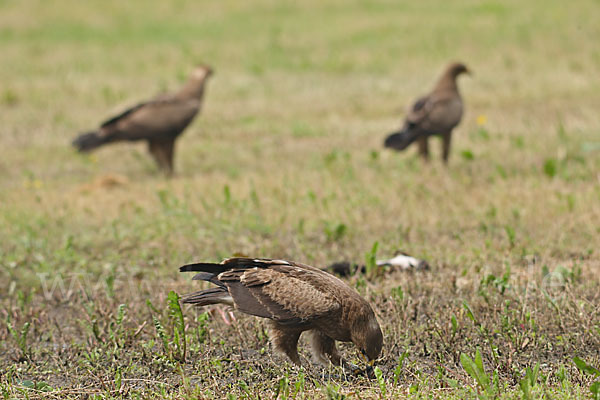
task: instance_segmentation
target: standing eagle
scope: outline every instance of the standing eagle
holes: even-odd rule
[[[199,66],[194,69],[188,81],[178,92],[160,95],[149,101],[141,103],[102,123],[99,129],[79,136],[71,143],[81,152],[88,152],[106,144],[122,141],[135,141],[144,140],[148,142],[149,150],[160,168],[170,175],[173,171],[173,157],[175,140],[194,119],[201,107],[206,80],[212,73],[212,68],[205,66]]]
[[[429,158],[428,137],[434,135],[441,135],[443,140],[442,156],[445,163],[447,163],[449,154],[452,130],[460,123],[463,113],[463,102],[459,92],[456,80],[458,76],[464,73],[470,73],[469,69],[462,63],[451,63],[447,67],[432,91],[427,95],[418,99],[408,112],[401,130],[391,134],[385,139],[384,146],[399,151],[403,150],[415,141],[418,142],[420,155],[425,159]]]
[[[199,272],[193,279],[211,282],[218,287],[192,293],[184,297],[183,302],[200,306],[215,304],[227,304],[244,313],[269,319],[273,344],[276,349],[286,354],[294,364],[301,365],[297,349],[298,340],[302,332],[309,331],[311,335],[312,352],[318,362],[325,363],[329,361],[335,365],[350,366],[342,358],[336,347],[335,341],[353,342],[371,365],[379,357],[383,344],[383,335],[372,308],[358,293],[333,275],[311,266],[283,260],[240,258],[228,258],[220,264],[210,263],[191,264],[180,267],[181,272],[194,271]]]

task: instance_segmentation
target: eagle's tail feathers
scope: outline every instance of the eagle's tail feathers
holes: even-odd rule
[[[193,304],[197,306],[204,306],[214,304],[224,304],[228,305],[233,306],[233,300],[231,296],[228,291],[223,289],[224,288],[219,287],[191,293],[183,297],[183,303],[188,304]]]
[[[93,131],[79,135],[76,139],[73,140],[72,145],[80,152],[87,152],[92,150],[108,142],[105,137],[99,135],[98,132]]]
[[[419,136],[418,132],[414,130],[403,128],[402,130],[392,133],[385,138],[384,145],[387,148],[391,148],[400,151],[404,150],[406,148],[416,140]]]

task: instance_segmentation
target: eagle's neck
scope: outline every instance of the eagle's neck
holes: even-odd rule
[[[458,92],[458,88],[456,80],[457,76],[453,72],[452,70],[448,70],[440,77],[433,90],[437,92],[442,91],[453,91]]]
[[[201,100],[203,96],[204,88],[204,80],[199,81],[197,80],[192,80],[187,82],[183,88],[177,93],[176,97],[184,99],[189,99],[193,98],[194,99]]]

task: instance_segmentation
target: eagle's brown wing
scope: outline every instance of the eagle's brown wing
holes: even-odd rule
[[[406,117],[406,122],[414,125],[420,123],[427,115],[429,111],[430,107],[430,96],[423,96],[415,101],[412,106],[408,111]]]
[[[114,140],[139,140],[144,139],[157,140],[173,138],[183,131],[188,124],[193,120],[199,109],[199,101],[195,99],[183,99],[165,96],[149,102],[139,104],[108,120],[101,125],[99,135],[109,141]]]
[[[317,288],[313,281],[320,279],[314,273],[288,262],[274,263],[269,263],[267,268],[254,267],[239,271],[226,272],[219,275],[219,280],[227,286],[236,306],[240,311],[250,314],[269,318],[281,324],[291,324],[308,323],[315,319],[322,317],[339,309],[341,305],[331,295]]]
[[[180,271],[201,271],[194,278],[210,281],[216,284],[225,286],[234,305],[239,310],[248,314],[271,319],[281,324],[298,324],[309,323],[317,319],[334,313],[340,309],[341,305],[332,293],[324,289],[330,283],[318,269],[286,261],[278,260],[239,258],[226,259],[222,264],[194,264],[182,267]],[[183,302],[208,304],[196,293],[187,297]]]
[[[115,125],[118,121],[123,119],[139,109],[149,104],[148,102],[142,102],[130,108],[115,116],[114,116],[107,120],[103,122],[100,126],[102,128],[110,128],[110,127]]]
[[[428,96],[423,97],[416,101],[406,117],[406,124],[412,129],[430,133],[444,133],[452,129],[459,123],[462,116],[462,100],[456,91],[445,91],[439,92],[435,91]]]

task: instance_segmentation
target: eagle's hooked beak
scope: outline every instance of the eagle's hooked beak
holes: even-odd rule
[[[368,365],[368,366],[373,367],[375,363],[375,360],[369,360],[366,354],[362,349],[360,352],[360,353],[364,362]]]
[[[362,359],[366,364],[365,372],[368,378],[374,378],[373,365],[374,367],[375,361],[376,360],[369,360],[366,354],[362,349],[360,353]],[[360,373],[359,369],[355,372]]]

